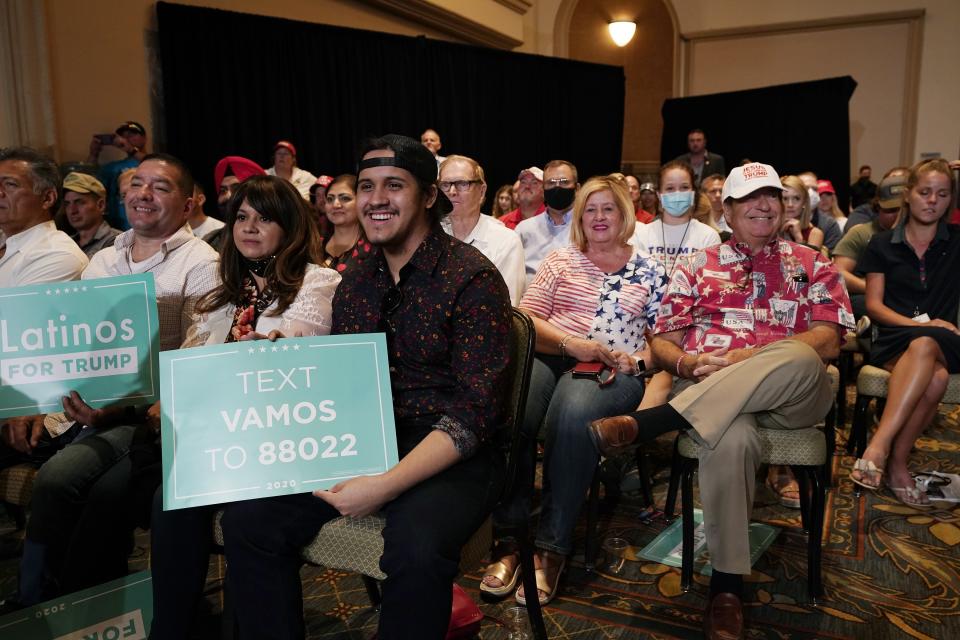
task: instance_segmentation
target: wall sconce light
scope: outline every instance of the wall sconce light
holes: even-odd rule
[[[630,21],[615,21],[608,24],[609,33],[615,44],[619,47],[624,47],[631,41],[636,31],[637,23]]]

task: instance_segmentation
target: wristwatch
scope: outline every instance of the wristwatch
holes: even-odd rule
[[[646,371],[646,367],[645,362],[642,358],[635,358],[634,361],[635,369],[632,375],[636,377],[637,376],[641,376]]]

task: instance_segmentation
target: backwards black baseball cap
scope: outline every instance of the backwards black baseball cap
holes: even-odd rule
[[[370,139],[362,148],[357,170],[358,175],[363,169],[381,166],[394,166],[410,172],[421,185],[436,185],[438,170],[436,159],[431,152],[418,141],[406,136],[395,134],[388,134],[377,138]],[[441,216],[448,214],[454,208],[446,195],[438,187],[436,200],[431,209]],[[394,157],[363,158],[367,154],[375,150],[393,150]]]

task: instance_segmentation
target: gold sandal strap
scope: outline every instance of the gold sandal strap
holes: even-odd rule
[[[483,575],[484,578],[488,577],[492,577],[499,580],[504,585],[508,584],[512,579],[514,575],[519,568],[519,563],[512,571],[507,565],[501,561],[497,561],[488,565]]]

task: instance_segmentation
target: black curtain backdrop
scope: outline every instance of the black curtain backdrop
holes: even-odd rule
[[[662,108],[663,126],[660,161],[665,162],[687,152],[686,141],[688,132],[695,128],[704,129],[708,150],[724,156],[728,172],[745,158],[773,165],[780,175],[796,174],[808,170],[814,171],[820,179],[830,179],[837,191],[838,203],[847,203],[850,180],[849,100],[858,84],[851,76],[773,86],[756,89],[665,100]]]
[[[559,158],[574,162],[582,177],[619,170],[623,129],[624,77],[622,68],[448,43],[420,37],[408,37],[159,2],[157,6],[167,140],[165,150],[185,160],[200,180],[210,186],[216,161],[226,155],[244,155],[269,168],[273,142],[285,138],[297,145],[299,166],[317,175],[354,172],[358,144],[369,135],[400,133],[416,138],[428,127],[440,132],[443,155],[458,153],[476,158],[487,172],[488,192],[486,212],[499,185],[513,182],[522,168]]]

